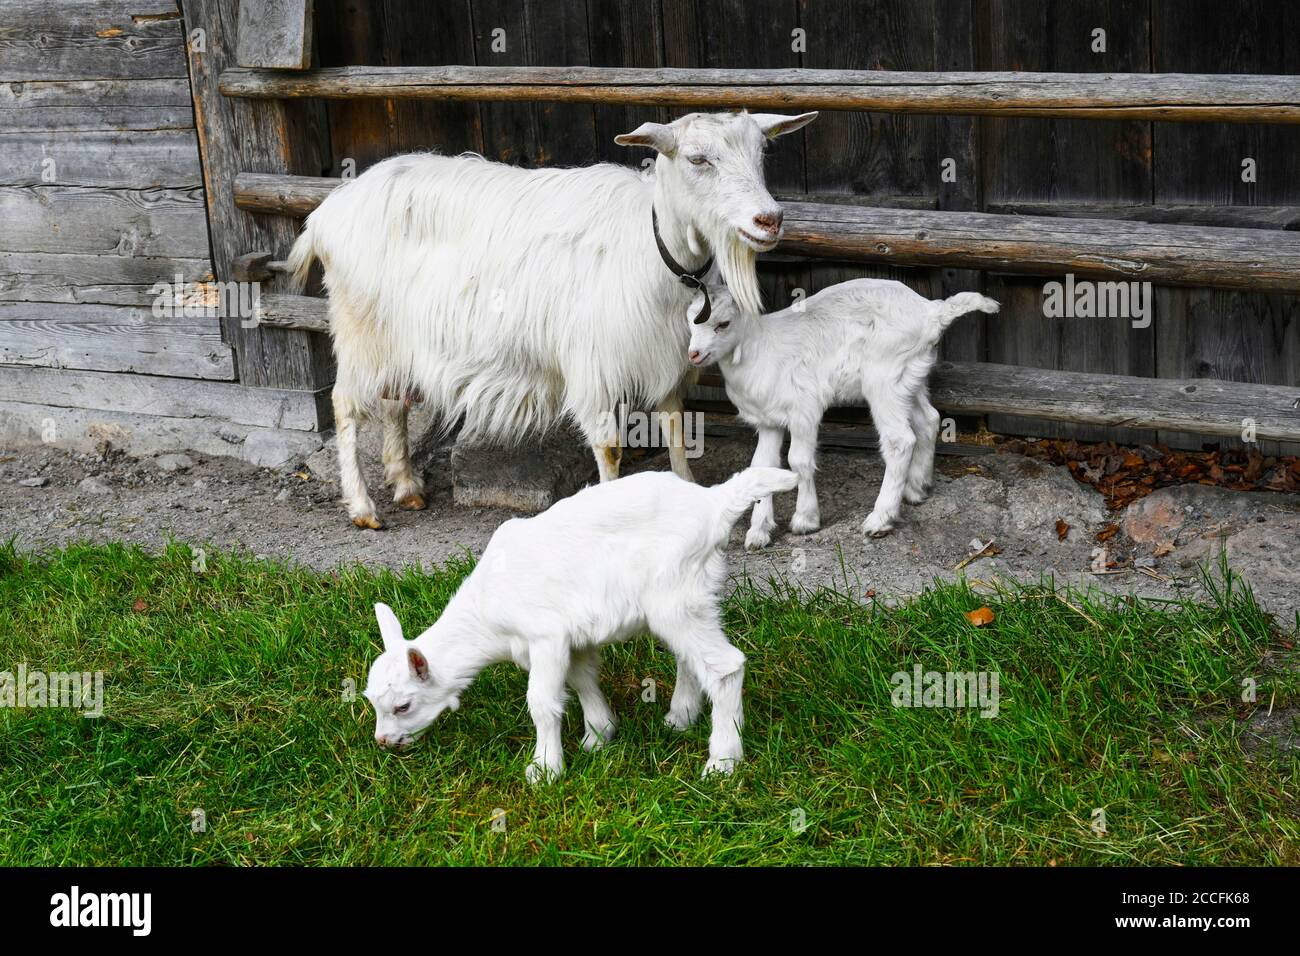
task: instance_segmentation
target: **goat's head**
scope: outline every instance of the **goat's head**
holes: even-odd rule
[[[756,313],[762,308],[754,261],[757,253],[773,249],[782,235],[783,211],[766,188],[763,169],[763,152],[767,141],[802,128],[819,115],[814,112],[793,116],[737,112],[714,114],[691,113],[668,124],[645,123],[635,131],[616,137],[617,144],[651,147],[658,152],[655,171],[659,197],[679,219],[688,222],[687,240],[694,254],[713,253],[725,279],[745,312]]]
[[[706,300],[703,293],[697,293],[687,312],[691,336],[688,348],[688,359],[695,367],[705,367],[730,355],[738,362],[743,320],[739,309],[727,286],[722,282],[716,268],[705,278],[710,306],[709,314],[703,322],[698,321]]]
[[[409,747],[446,710],[459,707],[458,689],[441,680],[431,669],[427,658],[414,644],[404,639],[401,627],[394,613],[387,605],[380,603],[375,608],[383,642],[384,650],[371,667],[364,695],[374,707],[376,714],[375,740],[381,747],[401,750]]]

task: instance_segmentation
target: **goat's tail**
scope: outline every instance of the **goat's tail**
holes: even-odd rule
[[[740,472],[727,481],[709,490],[720,499],[720,512],[728,533],[737,520],[755,503],[775,493],[792,490],[798,483],[798,478],[793,471],[769,467],[751,467]]]
[[[933,335],[936,343],[952,322],[965,314],[976,311],[988,313],[997,313],[1000,309],[1000,305],[997,301],[975,292],[961,292],[937,303],[938,308],[934,314]]]
[[[288,287],[291,292],[300,293],[305,287],[311,266],[317,257],[314,232],[309,218],[302,232],[292,245],[287,261]]]

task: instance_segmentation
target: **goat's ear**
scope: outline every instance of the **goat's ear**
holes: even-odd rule
[[[757,123],[760,129],[769,140],[801,129],[818,117],[819,113],[815,111],[793,116],[789,116],[777,114],[750,114],[752,119]]]
[[[644,146],[652,148],[663,154],[671,157],[675,154],[677,147],[676,134],[670,126],[652,122],[646,122],[632,132],[615,136],[615,144],[626,146]]]
[[[419,681],[428,681],[430,677],[430,672],[427,660],[421,651],[413,647],[409,647],[407,651],[408,661],[410,665],[412,676]]]
[[[704,307],[706,300],[705,292],[697,292],[694,297],[687,310],[687,316],[691,324],[695,324],[696,318]]]
[[[392,609],[384,603],[376,603],[375,612],[380,627],[382,642],[385,650],[400,649],[405,643],[401,626]]]

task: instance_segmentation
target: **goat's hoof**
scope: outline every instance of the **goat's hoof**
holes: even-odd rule
[[[790,529],[792,533],[800,535],[809,534],[818,531],[820,527],[819,515],[806,518],[796,515],[791,519]]]
[[[919,489],[909,489],[904,492],[904,500],[910,504],[918,505],[927,500],[930,494],[930,490],[927,486]]]
[[[417,492],[413,492],[396,501],[397,508],[404,510],[424,510],[427,506],[427,502],[423,495]]]
[[[879,518],[873,514],[866,519],[862,526],[862,530],[867,536],[875,538],[882,537],[890,533],[893,529],[893,523],[887,519]]]
[[[697,718],[698,713],[685,712],[681,712],[670,710],[664,719],[665,725],[674,731],[683,732],[690,728]]]
[[[527,766],[525,773],[526,782],[535,786],[554,782],[562,776],[563,768],[550,767],[534,761]]]
[[[703,780],[715,775],[722,776],[728,776],[732,775],[741,758],[710,758],[706,763],[701,775]]]
[[[745,544],[745,549],[752,552],[760,550],[768,546],[771,541],[771,533],[765,530],[751,529],[746,533]]]
[[[591,727],[588,727],[581,741],[581,748],[588,753],[602,750],[614,737],[615,729],[613,725],[609,725],[604,729],[599,731]]]
[[[383,522],[374,515],[367,515],[352,518],[352,523],[358,528],[365,530],[382,530],[384,526]]]

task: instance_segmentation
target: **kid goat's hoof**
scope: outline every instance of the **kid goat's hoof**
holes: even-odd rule
[[[880,518],[873,514],[866,519],[862,526],[862,531],[870,537],[876,538],[885,536],[893,530],[893,525],[891,521]]]
[[[525,772],[526,781],[531,785],[541,785],[557,781],[563,774],[562,769],[557,769],[534,762],[528,765]]]
[[[587,752],[596,752],[603,749],[613,738],[615,734],[615,726],[611,724],[600,730],[588,726],[581,741],[582,749]]]
[[[683,732],[690,728],[695,721],[697,714],[689,712],[677,712],[670,710],[664,719],[665,725],[674,731]]]
[[[360,516],[352,518],[352,523],[358,528],[365,530],[383,530],[384,524],[373,514],[368,516]]]
[[[706,763],[701,775],[705,779],[715,775],[726,776],[732,775],[736,766],[739,762],[739,758],[711,758]]]
[[[423,510],[428,506],[423,495],[417,492],[413,492],[396,501],[397,507],[403,510]]]
[[[758,551],[768,546],[771,541],[771,532],[754,529],[750,529],[746,535],[744,547],[748,551]]]
[[[812,533],[818,531],[820,527],[820,519],[816,516],[808,518],[796,515],[792,518],[790,526],[791,532],[798,535],[803,535]]]

